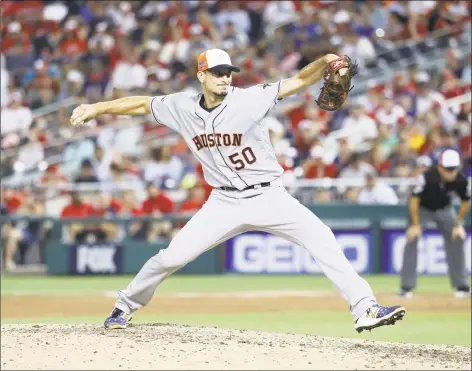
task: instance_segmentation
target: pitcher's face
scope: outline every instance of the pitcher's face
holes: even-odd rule
[[[210,71],[208,70],[204,72],[199,72],[199,78],[202,84],[207,91],[217,96],[223,97],[227,95],[232,81],[232,71],[230,70]]]

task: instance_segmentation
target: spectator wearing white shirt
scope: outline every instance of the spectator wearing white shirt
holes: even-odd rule
[[[174,61],[178,61],[182,63],[186,63],[188,61],[190,49],[190,41],[184,37],[184,30],[180,27],[175,27],[172,34],[172,40],[170,40],[163,45],[160,51],[158,59],[162,64],[168,65]]]
[[[297,17],[295,5],[292,1],[270,1],[266,6],[263,13],[263,20],[267,26],[266,30],[270,33],[276,28],[294,21]]]
[[[224,2],[225,9],[219,11],[215,18],[215,20],[219,27],[222,32],[228,22],[234,23],[236,30],[243,32],[248,35],[251,27],[251,23],[250,18],[248,13],[246,9],[241,9],[239,2],[235,1]]]
[[[350,164],[342,170],[339,175],[340,178],[363,178],[369,173],[375,172],[374,167],[364,160],[361,157],[360,153],[352,153],[350,160]]]
[[[223,32],[222,41],[222,45],[225,50],[229,50],[235,48],[241,50],[247,46],[249,42],[248,36],[243,32],[239,31],[235,28],[233,23],[228,22]]]
[[[395,103],[393,99],[393,95],[385,94],[381,100],[381,104],[376,113],[376,118],[380,125],[392,125],[396,132],[397,128],[398,130],[398,125],[405,123],[407,119],[407,113],[403,107]]]
[[[89,49],[94,49],[100,44],[105,51],[109,52],[115,45],[115,38],[107,32],[108,26],[107,22],[99,22],[96,27],[96,34],[89,39],[88,43]]]
[[[370,172],[366,174],[366,186],[359,192],[357,202],[360,204],[383,204],[394,205],[398,204],[398,198],[394,190],[388,185],[382,181],[378,180],[375,172]]]
[[[97,146],[94,152],[94,156],[90,160],[95,170],[95,174],[100,181],[103,181],[110,178],[110,168],[114,158],[114,154],[112,150],[103,148]]]
[[[415,177],[422,173],[431,167],[433,163],[432,159],[429,156],[425,155],[420,155],[416,160],[416,167],[412,172],[411,177]]]
[[[175,184],[178,184],[182,178],[184,169],[183,164],[179,157],[172,155],[169,146],[164,146],[162,147],[151,149],[151,159],[144,167],[143,177],[146,182],[155,184],[159,186],[166,180],[168,179],[172,180]]]
[[[422,71],[415,74],[414,79],[417,86],[418,95],[416,103],[416,111],[417,117],[420,117],[427,112],[432,108],[434,103],[436,102],[442,105],[445,103],[445,99],[442,94],[429,88],[429,84],[431,77],[427,72]]]
[[[359,102],[353,102],[351,107],[349,116],[347,116],[343,122],[342,129],[348,139],[348,145],[351,150],[359,149],[359,146],[368,143],[373,140],[378,136],[378,132],[376,124],[374,120],[366,114],[365,109]]]
[[[358,65],[360,69],[368,67],[373,64],[376,60],[376,52],[373,44],[368,38],[364,36],[360,36],[354,32],[350,32],[343,37],[343,44],[341,48],[340,54],[345,55],[349,55]]]
[[[40,162],[44,160],[44,150],[43,146],[34,132],[30,132],[29,136],[25,145],[23,145],[18,153],[17,164],[17,169],[26,171],[34,169]]]
[[[134,52],[125,53],[125,59],[119,62],[113,72],[112,79],[112,84],[113,88],[127,90],[145,88],[147,83],[147,70],[143,65],[139,63],[139,53],[136,51],[132,51]]]
[[[113,20],[114,24],[118,27],[121,33],[125,35],[135,30],[137,26],[136,15],[131,6],[130,2],[122,1],[118,7],[108,7],[107,11]]]
[[[18,135],[19,137],[23,137],[27,136],[33,118],[31,108],[23,106],[22,102],[23,98],[22,94],[17,91],[10,94],[10,99],[7,107],[2,108],[1,115],[1,133],[2,139],[8,135]]]
[[[418,94],[416,100],[416,116],[421,119],[424,116],[429,114],[433,111],[437,109],[445,127],[450,127],[455,124],[455,117],[448,107],[445,97],[440,93],[431,89],[430,86],[430,75],[426,72],[422,71],[415,75],[415,81],[417,84],[417,90]]]
[[[359,36],[352,28],[352,19],[350,13],[343,9],[340,9],[333,17],[333,21],[336,25],[337,33],[341,35],[342,41],[340,52],[341,55],[349,55],[352,59],[356,61],[361,69],[364,68],[372,63],[376,61],[376,52],[373,44],[370,39],[364,36]]]

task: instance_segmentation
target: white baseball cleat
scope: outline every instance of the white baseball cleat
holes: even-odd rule
[[[413,292],[409,290],[402,289],[399,293],[398,295],[402,298],[407,299],[409,299],[413,297]]]
[[[460,299],[467,298],[471,298],[472,296],[472,294],[470,290],[457,290],[455,293],[455,297],[458,298],[462,298]]]
[[[398,320],[402,320],[407,310],[402,306],[398,306],[384,307],[377,304],[369,308],[359,317],[355,323],[355,327],[356,331],[360,333],[365,330],[371,330],[378,327],[388,325],[394,325]]]

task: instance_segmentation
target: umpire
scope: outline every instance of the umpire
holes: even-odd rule
[[[447,262],[451,284],[456,289],[456,297],[470,297],[470,289],[465,267],[465,254],[463,246],[466,235],[463,225],[463,221],[469,210],[470,204],[470,191],[466,177],[460,171],[461,160],[458,152],[448,148],[439,157],[438,164],[418,176],[416,183],[409,201],[409,226],[406,233],[407,241],[404,251],[401,278],[401,287],[400,296],[405,297],[412,297],[412,291],[417,285],[417,269],[418,241],[421,235],[424,224],[429,221],[435,222],[444,239]],[[451,205],[451,195],[454,191],[461,198],[461,204],[457,218]]]

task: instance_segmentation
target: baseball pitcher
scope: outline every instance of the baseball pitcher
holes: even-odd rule
[[[279,100],[303,91],[323,78],[325,82],[317,101],[321,108],[334,111],[343,104],[351,87],[351,79],[356,72],[356,66],[348,57],[329,54],[309,64],[293,77],[271,83],[257,85],[244,89],[231,86],[232,74],[241,70],[232,64],[229,55],[221,49],[211,49],[202,53],[197,60],[198,77],[203,92],[194,94],[184,92],[154,97],[141,96],[129,97],[77,107],[71,117],[71,124],[76,127],[101,114],[128,115],[143,115],[152,114],[157,123],[167,126],[182,135],[193,154],[202,164],[205,179],[214,189],[205,204],[177,234],[167,247],[148,260],[126,289],[120,290],[113,310],[103,325],[108,329],[125,329],[135,311],[149,303],[157,287],[170,275],[206,251],[243,232],[254,230],[265,231],[284,238],[307,249],[349,304],[357,332],[395,323],[405,315],[405,308],[401,306],[384,307],[378,304],[369,284],[357,274],[343,253],[329,227],[285,190],[281,180],[283,170],[277,161],[267,128],[262,124],[263,119]]]

